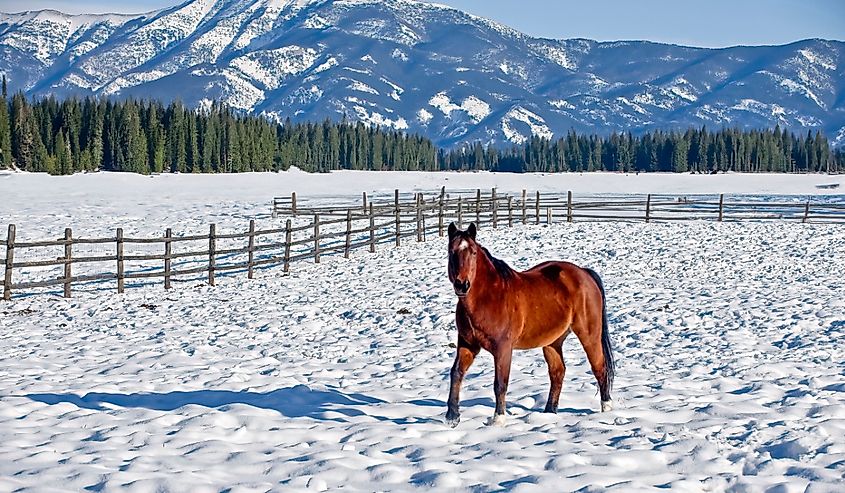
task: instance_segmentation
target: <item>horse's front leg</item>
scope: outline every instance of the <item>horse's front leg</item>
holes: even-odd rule
[[[493,354],[494,358],[495,370],[494,390],[496,401],[496,408],[493,417],[488,421],[487,425],[503,425],[505,421],[506,409],[506,396],[509,380],[513,348],[510,344],[498,346]]]
[[[460,391],[465,374],[480,350],[479,346],[469,344],[463,337],[459,336],[457,354],[450,373],[450,388],[446,418],[447,423],[454,428],[460,421],[459,403],[460,399]]]

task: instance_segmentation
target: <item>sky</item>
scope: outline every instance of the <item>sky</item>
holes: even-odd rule
[[[438,0],[443,3],[474,14],[492,19],[533,36],[552,38],[587,38],[602,41],[629,40],[645,40],[703,47],[720,47],[738,45],[784,44],[805,38],[819,38],[845,40],[845,0],[554,0]],[[177,0],[0,0],[0,12],[11,12],[51,8],[70,13],[120,12],[127,13],[145,12],[177,4]]]

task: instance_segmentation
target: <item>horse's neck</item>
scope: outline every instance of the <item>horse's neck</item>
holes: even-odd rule
[[[504,296],[505,294],[503,287],[505,281],[492,262],[486,255],[482,255],[479,259],[476,269],[476,274],[474,282],[472,283],[473,287],[469,293],[471,305],[476,305],[471,301],[477,301],[482,300],[490,296]]]

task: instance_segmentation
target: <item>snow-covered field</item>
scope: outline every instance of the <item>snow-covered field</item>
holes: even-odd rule
[[[234,175],[175,175],[145,176],[121,173],[101,173],[54,177],[37,174],[0,174],[0,228],[15,222],[21,239],[43,238],[62,234],[65,227],[72,227],[76,236],[112,233],[116,227],[123,227],[127,235],[159,233],[166,227],[174,227],[174,233],[194,231],[207,232],[208,223],[216,222],[221,228],[243,228],[249,218],[269,219],[271,199],[275,196],[287,196],[295,190],[301,200],[316,199],[360,203],[360,192],[387,194],[397,188],[405,192],[419,191],[434,192],[445,186],[449,190],[463,190],[480,188],[486,192],[496,186],[500,192],[564,192],[571,189],[576,197],[588,195],[645,193],[686,195],[695,194],[791,195],[802,201],[808,196],[828,195],[832,191],[818,189],[815,185],[838,183],[845,187],[845,175],[758,175],[729,174],[713,175],[588,173],[540,174],[393,172],[366,172],[344,171],[317,175],[294,170],[281,173],[249,173]],[[845,190],[836,192],[841,199]]]
[[[619,362],[614,412],[599,414],[595,384],[576,339],[566,342],[567,371],[559,415],[541,414],[549,383],[540,351],[517,353],[509,392],[510,418],[504,428],[483,425],[492,410],[492,358],[484,353],[470,371],[463,393],[463,422],[453,430],[442,422],[454,341],[454,298],[446,277],[444,239],[339,258],[295,264],[289,277],[268,269],[251,282],[241,276],[225,278],[214,289],[199,283],[182,284],[168,293],[159,286],[128,289],[126,293],[81,292],[68,300],[46,295],[22,297],[0,305],[0,491],[335,491],[641,491],[671,488],[681,491],[842,491],[845,471],[845,255],[845,235],[841,226],[770,223],[695,223],[683,224],[579,223],[480,231],[480,242],[521,270],[547,258],[567,259],[597,269],[607,285],[612,337]],[[434,189],[445,176],[456,187],[568,189],[575,176],[525,177],[491,174],[375,177],[341,173],[319,178],[293,174],[237,177],[154,177],[102,175],[52,179],[27,175],[0,177],[3,204],[0,219],[35,226],[34,238],[56,233],[68,223],[94,234],[137,220],[141,231],[182,224],[188,229],[215,221],[237,223],[267,212],[269,197],[289,191],[355,198],[361,190],[404,188]],[[737,193],[812,193],[813,184],[833,181],[828,177],[791,177],[792,187],[764,178]],[[708,177],[655,177],[636,191],[719,192],[701,185]],[[583,192],[608,193],[620,176],[591,177]]]

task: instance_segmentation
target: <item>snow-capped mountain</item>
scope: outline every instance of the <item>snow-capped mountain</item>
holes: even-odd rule
[[[821,129],[838,144],[845,144],[845,42],[810,39],[782,46],[741,47],[706,49],[637,41],[605,43],[582,39],[554,40],[534,38],[494,22],[441,5],[405,0],[194,0],[172,8],[140,15],[69,15],[53,11],[0,14],[0,72],[7,76],[11,90],[23,90],[32,95],[107,95],[177,99],[200,107],[218,99],[236,108],[281,119],[310,120],[347,118],[425,134],[444,146],[479,140],[485,143],[519,143],[533,135],[548,137],[564,135],[569,129],[594,132],[686,127],[693,125]]]

